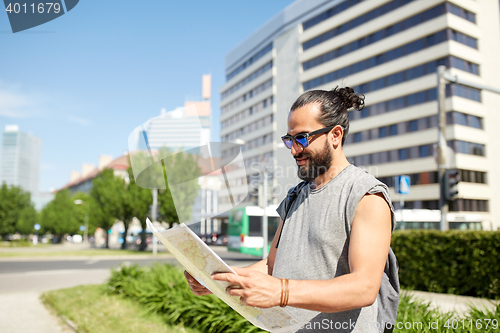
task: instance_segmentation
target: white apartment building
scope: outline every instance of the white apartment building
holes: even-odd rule
[[[20,131],[18,125],[7,125],[2,134],[2,140],[0,160],[0,184],[5,183],[9,186],[19,186],[24,190],[30,192],[32,196],[36,195],[39,190],[40,164],[41,162],[41,139],[36,137],[31,134]]]
[[[284,198],[287,189],[298,182],[295,173],[296,167],[288,149],[282,147],[280,137],[288,132],[286,121],[290,106],[302,92],[313,89],[331,89],[337,86],[350,86],[367,97],[364,111],[352,111],[350,129],[344,149],[350,162],[364,168],[390,186],[394,206],[399,209],[400,196],[393,191],[393,176],[408,175],[412,178],[410,194],[405,196],[405,210],[438,209],[439,190],[434,145],[438,138],[437,66],[445,65],[450,73],[468,81],[500,88],[500,66],[498,60],[500,47],[499,2],[489,0],[392,0],[341,0],[337,1],[298,0],[273,17],[226,56],[226,82],[221,88],[221,140],[227,142],[244,141],[243,152],[248,173],[258,173],[258,168],[251,168],[252,162],[265,161],[273,171],[274,204]],[[462,181],[458,185],[458,197],[449,203],[450,211],[447,217],[451,228],[491,230],[500,228],[500,170],[498,166],[500,133],[495,127],[500,124],[500,95],[456,84],[448,84],[447,89],[446,109],[447,115],[446,139],[448,144],[447,167],[460,169]],[[235,198],[250,179],[242,169],[227,173]],[[438,228],[438,221],[411,220],[411,213],[402,228]],[[221,197],[221,204],[231,208],[231,198]],[[227,150],[226,156],[234,155],[235,151]]]

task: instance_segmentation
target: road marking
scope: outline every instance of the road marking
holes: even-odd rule
[[[100,261],[99,259],[92,259],[87,261],[86,260],[85,265],[92,265]]]

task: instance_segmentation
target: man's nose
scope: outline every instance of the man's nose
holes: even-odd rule
[[[299,145],[297,143],[294,139],[292,142],[291,154],[294,156],[298,155],[299,154],[303,151],[303,148]]]

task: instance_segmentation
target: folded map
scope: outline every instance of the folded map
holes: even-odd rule
[[[231,272],[236,274],[221,258],[198,237],[192,230],[183,223],[173,228],[160,232],[156,229],[149,219],[147,219],[147,226],[184,268],[199,282],[254,325],[264,330],[272,332],[285,332],[292,329],[292,324],[299,322],[285,310],[279,307],[267,308],[258,308],[245,305],[242,305],[238,296],[230,296],[225,291],[229,283],[221,281],[215,281],[211,279],[211,274],[217,272]]]

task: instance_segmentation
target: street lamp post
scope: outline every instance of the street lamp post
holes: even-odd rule
[[[438,114],[439,124],[437,150],[438,178],[440,187],[439,205],[441,213],[440,228],[443,231],[447,231],[449,228],[448,222],[446,217],[449,209],[448,203],[444,198],[443,184],[446,167],[446,157],[445,152],[447,144],[446,143],[446,107],[445,103],[446,95],[446,82],[444,75],[446,68],[445,66],[439,66],[437,70],[438,80],[437,90],[438,102]]]
[[[262,259],[266,259],[268,254],[267,252],[268,244],[268,218],[267,214],[268,194],[268,181],[267,162],[263,169],[262,176],[263,177],[262,182],[262,197],[261,208],[263,208],[262,225],[263,244]],[[247,142],[241,139],[236,139],[235,143],[242,145],[248,144]],[[257,148],[260,153],[260,162],[263,163],[263,151]],[[253,146],[250,143],[249,146]],[[261,194],[259,192],[259,197]]]
[[[87,206],[85,218],[85,223],[84,238],[84,242],[87,243],[88,243],[88,216],[89,214],[88,210],[88,206]],[[75,200],[74,199],[74,204],[79,205],[87,205],[85,202],[79,199]]]

